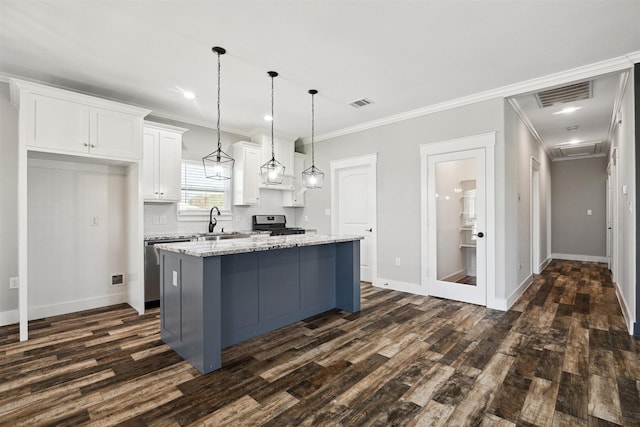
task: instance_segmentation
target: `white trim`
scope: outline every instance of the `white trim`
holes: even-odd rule
[[[428,296],[424,288],[419,284],[407,282],[392,280],[379,277],[372,283],[375,287],[414,294]]]
[[[551,160],[552,162],[565,161],[580,160],[584,159],[593,158],[607,157],[607,153],[600,153],[598,154],[589,155],[570,157],[560,157],[554,158]]]
[[[507,310],[513,306],[513,305],[518,299],[528,288],[533,282],[534,276],[530,275],[524,279],[518,287],[509,295],[505,301],[506,306],[505,310]]]
[[[338,225],[337,205],[338,207],[337,193],[338,187],[337,172],[342,169],[363,166],[368,166],[371,172],[370,177],[372,204],[373,205],[371,222],[373,230],[369,236],[369,240],[371,248],[371,280],[374,284],[377,280],[377,225],[377,153],[368,154],[330,161],[331,191],[331,235],[337,235]]]
[[[570,260],[577,261],[590,262],[607,263],[607,256],[596,256],[586,255],[572,254],[552,253],[550,257],[554,259],[565,260]]]
[[[620,75],[616,96],[614,102],[614,108],[613,108],[607,137],[607,141],[613,143],[614,136],[617,128],[621,121],[618,120],[627,83],[630,72],[625,72]]]
[[[15,310],[9,310],[0,312],[0,326],[4,326],[14,324],[19,322],[19,313],[17,309],[13,309]]]
[[[552,260],[552,258],[548,258],[542,262],[539,267],[539,271],[541,272],[549,265]]]
[[[632,68],[635,62],[640,62],[640,50],[626,55],[540,77],[482,92],[423,107],[387,117],[315,136],[315,142],[321,141],[358,132],[369,129],[406,120],[468,105],[497,98],[504,98],[577,81],[609,73],[625,70]],[[308,143],[306,137],[302,143]]]
[[[421,249],[421,284],[424,294],[429,295],[429,261],[428,250],[429,246],[428,231],[428,159],[430,155],[440,154],[481,148],[485,148],[486,226],[486,306],[490,308],[497,308],[501,305],[495,295],[496,269],[496,238],[495,211],[496,207],[495,200],[495,153],[496,131],[482,134],[448,140],[429,143],[420,145],[421,185],[421,227],[420,231]]]
[[[171,125],[145,120],[143,122],[144,127],[153,128],[151,129],[167,131],[182,134],[188,131],[189,129]]]
[[[519,105],[518,101],[514,98],[509,98],[508,101],[509,103],[525,125],[538,144],[542,147],[544,151],[548,153],[549,147],[545,145],[544,141],[537,131],[532,123],[529,118]]]
[[[614,282],[614,287],[616,295],[620,304],[622,313],[628,328],[629,334],[633,336],[633,331],[634,317],[629,305],[626,301],[622,292],[617,282]]]
[[[534,156],[530,156],[530,172],[529,176],[530,180],[530,235],[530,270],[532,274],[539,274],[541,270],[539,270],[540,258],[540,230],[541,226],[540,209],[540,197],[541,189],[540,168],[541,164]],[[534,176],[537,177],[537,181],[534,181]],[[537,198],[537,204],[533,201]],[[536,183],[537,185],[537,192],[536,189]]]
[[[121,292],[116,294],[99,296],[52,304],[30,307],[29,310],[29,320],[33,320],[91,309],[104,307],[117,304],[127,303],[128,299],[126,289]]]
[[[636,51],[626,55],[627,58],[633,63],[640,63],[640,51]]]

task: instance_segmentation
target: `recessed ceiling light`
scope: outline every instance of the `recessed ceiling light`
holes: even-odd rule
[[[184,91],[183,94],[184,98],[191,100],[196,98],[195,94],[193,92],[189,91]]]
[[[553,114],[553,115],[566,114],[570,114],[582,108],[583,107],[565,107],[565,108],[561,110],[554,113]]]
[[[567,142],[570,144],[577,144],[583,141],[579,139],[572,139]]]
[[[273,117],[270,115],[268,114],[264,116],[264,120],[267,121],[273,121]]]

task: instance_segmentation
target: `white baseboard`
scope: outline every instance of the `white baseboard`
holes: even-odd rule
[[[427,292],[425,288],[419,284],[386,279],[378,277],[373,283],[373,286],[380,287],[378,288],[388,289],[420,295],[427,295]]]
[[[579,261],[590,262],[594,262],[605,263],[608,261],[606,257],[600,256],[581,255],[575,254],[568,254],[552,253],[551,257],[554,259],[567,260]]]
[[[29,320],[33,320],[48,317],[76,312],[90,309],[103,307],[127,302],[127,295],[125,291],[121,293],[101,296],[53,304],[33,307],[29,307]]]
[[[630,307],[627,303],[621,291],[617,282],[615,282],[614,285],[615,291],[622,310],[623,316],[627,325],[628,329],[630,335],[633,335],[634,319],[633,314],[630,309]]]
[[[440,279],[439,280],[451,282],[455,282],[460,279],[464,278],[466,276],[465,271],[466,270],[460,270],[458,271],[453,273],[447,276]]]
[[[4,326],[17,323],[19,322],[19,313],[17,309],[13,310],[9,310],[0,312],[0,326]]]
[[[539,269],[540,272],[542,272],[550,263],[552,259],[550,256],[549,258],[548,258],[540,264]]]
[[[487,304],[487,308],[503,311],[508,311],[511,307],[533,282],[533,275],[529,275],[506,299],[500,298],[488,298]]]

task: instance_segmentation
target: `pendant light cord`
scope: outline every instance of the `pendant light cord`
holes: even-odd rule
[[[312,93],[312,167],[315,168],[315,160],[314,143],[315,123],[315,103],[314,101],[315,93]]]
[[[275,159],[274,138],[274,77],[276,76],[271,75],[271,135],[272,157],[272,161],[276,160]]]
[[[222,150],[221,149],[221,145],[220,124],[220,95],[221,71],[221,67],[220,52],[217,52],[217,133],[218,151]]]

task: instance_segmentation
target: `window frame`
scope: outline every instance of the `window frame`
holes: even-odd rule
[[[210,209],[181,209],[184,191],[189,188],[184,186],[184,170],[185,164],[199,165],[204,175],[204,167],[201,160],[182,159],[181,163],[180,182],[180,201],[176,205],[177,221],[201,221],[209,219]],[[216,219],[221,220],[232,220],[232,192],[231,179],[228,180],[220,181],[225,183],[224,196],[224,203],[226,207],[220,210],[221,215],[216,215]],[[211,191],[215,191],[213,188]]]

